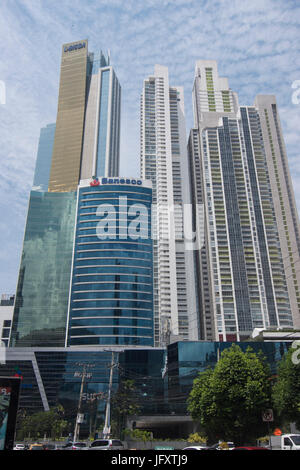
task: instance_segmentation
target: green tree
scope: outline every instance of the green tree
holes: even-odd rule
[[[41,438],[45,436],[50,437],[54,439],[61,436],[67,427],[67,421],[64,420],[64,413],[63,409],[60,405],[53,408],[46,412],[44,411],[38,412],[31,415],[24,415],[22,420],[20,420],[18,429],[17,431],[18,435],[24,437]]]
[[[140,406],[139,401],[138,394],[133,380],[129,380],[120,381],[119,387],[117,392],[113,395],[111,403],[112,409],[112,414],[117,424],[116,429],[116,433],[120,438],[125,425],[125,421],[127,416],[133,415],[137,414],[140,410]]]
[[[273,395],[274,407],[282,425],[293,422],[295,422],[298,429],[300,429],[300,363],[297,364],[298,361],[294,360],[294,351],[292,347],[279,363],[277,380],[273,387]]]
[[[214,369],[209,369],[203,372],[196,378],[188,400],[188,409],[194,419],[200,422],[210,442],[220,439],[233,440],[237,444],[247,443],[265,432],[265,425],[262,421],[262,412],[266,409],[271,407],[271,394],[270,369],[261,354],[256,354],[249,348],[244,353],[239,346],[234,344],[229,348],[224,350],[219,361]]]

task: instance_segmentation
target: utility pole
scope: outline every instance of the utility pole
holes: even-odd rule
[[[77,441],[79,437],[80,427],[81,422],[82,423],[83,419],[82,412],[81,414],[82,408],[82,398],[83,394],[84,384],[86,377],[91,376],[91,374],[87,374],[87,367],[91,367],[95,366],[92,364],[88,364],[85,363],[81,364],[77,364],[83,366],[81,377],[82,377],[80,391],[77,414],[75,424],[73,442]],[[79,375],[77,374],[79,373],[75,372],[74,376]]]
[[[108,391],[106,408],[105,421],[103,431],[103,437],[107,440],[110,436],[111,428],[111,424],[110,420],[111,416],[110,417],[111,411],[111,395],[113,379],[113,370],[116,365],[114,362],[114,351],[112,351],[112,356],[110,368],[109,391],[108,389]]]

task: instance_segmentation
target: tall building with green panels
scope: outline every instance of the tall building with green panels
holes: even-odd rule
[[[257,107],[239,107],[237,96],[229,87],[226,78],[219,78],[216,61],[199,61],[196,65],[196,73],[193,93],[195,117],[195,125],[190,134],[189,143],[189,155],[192,192],[195,204],[204,205],[204,223],[200,223],[198,214],[194,210],[194,221],[203,243],[202,248],[195,253],[197,262],[197,273],[196,277],[199,305],[199,321],[200,338],[224,341],[240,341],[250,336],[254,328],[283,327],[294,327],[289,294],[287,288],[288,277],[284,265],[284,260],[270,177],[267,154],[264,141],[260,116]]]

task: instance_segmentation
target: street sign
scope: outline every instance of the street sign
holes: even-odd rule
[[[79,423],[79,424],[83,423],[84,419],[84,414],[80,413],[78,413],[77,416],[77,423]]]
[[[272,409],[269,409],[265,410],[262,414],[262,418],[263,422],[273,422],[274,420],[273,410]]]

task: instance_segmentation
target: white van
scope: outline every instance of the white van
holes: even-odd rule
[[[277,450],[300,450],[300,434],[284,434],[280,436],[271,436],[271,445],[272,449]]]

